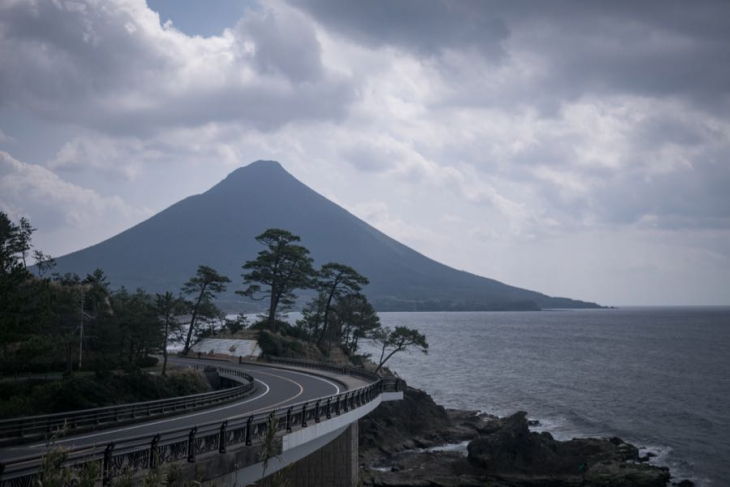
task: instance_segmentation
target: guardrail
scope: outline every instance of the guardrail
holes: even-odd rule
[[[364,368],[338,364],[329,362],[321,362],[298,359],[294,359],[266,356],[262,357],[268,362],[319,370],[341,374],[348,375],[368,381],[375,381],[380,380],[380,376],[376,373],[365,370]]]
[[[253,378],[241,370],[233,367],[215,367],[220,376],[243,383],[242,385],[222,390],[166,399],[89,409],[69,412],[9,419],[0,421],[0,442],[28,440],[43,438],[61,432],[65,434],[78,432],[90,429],[99,429],[137,421],[148,417],[163,416],[204,408],[251,394],[255,387]]]
[[[107,444],[91,450],[87,447],[70,450],[64,464],[72,476],[68,485],[76,485],[85,464],[94,463],[100,468],[102,486],[110,486],[113,478],[124,473],[132,473],[182,461],[195,462],[198,456],[210,453],[224,454],[230,447],[247,446],[262,443],[269,429],[274,426],[277,433],[284,433],[303,428],[360,407],[374,400],[383,392],[397,392],[404,389],[405,381],[394,377],[381,379],[357,389],[341,393],[241,417],[232,417],[222,422],[218,421],[159,434],[128,438]],[[5,466],[0,464],[0,487],[26,487],[36,485],[38,478],[38,468],[42,461],[42,454],[17,459]],[[297,361],[296,367],[306,363],[318,369],[332,371],[331,364],[303,361]],[[362,370],[346,367],[347,373],[356,377],[361,377]]]

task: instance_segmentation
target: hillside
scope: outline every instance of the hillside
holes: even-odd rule
[[[254,257],[261,248],[253,238],[268,228],[283,228],[301,236],[303,245],[309,248],[317,264],[334,261],[352,266],[371,280],[365,291],[378,310],[500,310],[597,307],[596,304],[549,296],[503,284],[497,281],[454,269],[430,259],[387,236],[301,183],[275,161],[258,161],[236,170],[207,192],[184,199],[145,221],[103,242],[57,259],[57,271],[84,274],[101,267],[115,286],[142,287],[152,292],[178,289],[195,271],[199,264],[209,265],[230,277],[233,282],[222,302],[226,309],[240,310],[245,302],[231,291],[241,287],[241,263]],[[248,301],[244,306],[250,310],[259,305]]]

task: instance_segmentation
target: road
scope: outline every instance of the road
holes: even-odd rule
[[[255,379],[257,387],[253,395],[213,408],[165,418],[153,418],[148,422],[89,432],[58,439],[55,444],[67,448],[102,448],[110,442],[126,438],[141,436],[152,436],[159,433],[164,437],[165,433],[211,422],[246,418],[252,414],[342,392],[348,390],[346,385],[331,379],[299,371],[288,370],[260,365],[245,364],[241,365],[206,360],[171,358],[169,362],[181,365],[223,365],[242,368]],[[11,446],[0,449],[0,462],[8,464],[16,459],[41,453],[47,446],[45,442],[38,442],[15,446]]]

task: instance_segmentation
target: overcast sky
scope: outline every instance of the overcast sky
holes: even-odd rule
[[[0,209],[16,219],[26,215],[37,228],[36,246],[56,256],[94,244],[141,221],[186,196],[205,191],[236,168],[258,159],[275,159],[301,181],[394,238],[443,263],[528,289],[611,305],[730,304],[730,1],[517,2],[400,0],[341,1],[145,0],[3,0],[0,4]]]

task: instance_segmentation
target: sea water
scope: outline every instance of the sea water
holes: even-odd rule
[[[430,345],[428,355],[417,353],[397,353],[387,364],[412,386],[425,390],[446,407],[477,410],[499,415],[508,415],[522,409],[558,439],[592,436],[601,437],[618,436],[656,455],[652,462],[670,467],[676,480],[690,478],[700,486],[730,486],[730,308],[627,308],[622,309],[521,312],[500,312],[380,313],[382,324],[393,327],[400,325],[416,328],[425,334]]]

